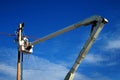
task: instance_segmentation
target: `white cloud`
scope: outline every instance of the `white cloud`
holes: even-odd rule
[[[15,75],[16,77],[16,69],[14,67],[4,64],[0,64],[0,73],[1,73],[8,76],[4,77],[5,76],[0,76],[0,80],[15,80],[16,79]]]
[[[36,79],[43,80],[63,80],[65,75],[67,72],[68,71],[66,67],[59,64],[56,64],[49,61],[45,59],[37,57],[38,56],[31,55],[30,58],[30,62],[34,64],[31,65],[31,63],[28,67],[26,64],[26,68],[31,68],[29,69],[25,69],[24,72],[24,76],[25,80],[27,79],[30,80],[38,80]]]
[[[97,72],[92,73],[94,74],[89,75],[89,77],[82,74],[76,74],[76,79],[74,80],[112,80],[110,78]]]
[[[38,69],[32,69],[31,67],[33,66],[29,65],[30,66],[24,65],[27,67],[25,68],[30,67],[31,69],[24,69],[23,74],[23,79],[26,80],[38,80],[36,79],[41,80],[64,80],[64,78],[69,70],[64,66],[59,65],[61,64],[56,64],[52,63],[45,59],[42,59],[36,56],[33,56],[32,54],[32,58],[35,58],[38,63],[36,64],[40,64],[36,67],[34,68],[40,68]],[[11,66],[4,64],[0,64],[0,72],[7,75],[8,77],[5,78],[5,80],[10,79],[8,80],[12,80],[16,78],[16,68],[15,68],[12,66]],[[89,80],[89,78],[84,75],[80,74],[81,73],[76,73],[75,80],[83,79],[84,80]],[[12,77],[12,78],[9,77],[13,76]]]
[[[8,74],[12,76],[15,75],[16,71],[15,73],[16,69],[12,67],[5,64],[0,64],[0,72],[2,72],[6,74]]]
[[[79,73],[80,74],[76,73],[75,76],[75,80],[92,80],[92,79],[84,75]]]
[[[64,78],[68,71],[69,71],[66,67],[59,64],[56,64],[49,61],[45,59],[43,59],[33,55],[32,54],[30,58],[29,59],[34,62],[30,62],[32,63],[35,62],[39,65],[34,65],[37,67],[33,67],[33,65],[28,64],[23,66],[25,66],[25,68],[23,74],[23,76],[24,80],[64,80]],[[11,80],[16,79],[16,68],[15,68],[12,66],[7,65],[3,64],[0,64],[0,72],[5,74],[9,77],[4,77],[6,78],[2,80],[9,80],[7,79]],[[104,76],[99,76],[101,77],[95,76],[94,75],[94,79],[83,74],[81,74],[77,72],[75,75],[75,79],[73,80],[82,80],[80,79],[85,80],[98,80],[97,78],[104,80],[111,80],[107,78],[108,79],[104,79]],[[12,76],[12,78],[8,78],[10,77]],[[29,69],[26,68],[28,67]],[[36,68],[38,69],[33,69]]]
[[[119,64],[116,62],[111,62],[105,65],[109,66],[113,66]]]
[[[41,80],[63,80],[68,70],[67,68],[58,64],[55,64],[43,59],[42,60],[43,61],[39,61],[40,63],[36,63],[40,65],[37,67],[39,69],[31,69],[33,68],[29,69],[24,69],[23,74],[23,78],[26,80],[38,80],[36,79]],[[7,75],[9,77],[6,77],[6,80],[12,80],[16,78],[16,69],[12,66],[11,66],[4,64],[0,64],[0,73]],[[12,79],[8,79],[11,77],[14,77]],[[43,64],[40,64],[41,62]],[[30,67],[32,66],[30,65],[29,65]],[[40,60],[42,59],[38,59]]]
[[[94,72],[91,77],[92,77],[92,80],[112,80],[106,76],[101,74],[97,72]]]
[[[118,39],[114,40],[112,40],[108,41],[108,44],[106,46],[107,51],[108,50],[112,49],[112,50],[116,49],[120,49],[120,39],[116,40]]]
[[[115,23],[114,26],[114,30],[110,28],[109,28],[107,32],[102,35],[102,38],[105,43],[104,47],[103,45],[104,50],[110,51],[114,51],[115,50],[120,49],[120,22],[119,21]]]
[[[43,70],[36,70],[28,69],[30,70],[25,69],[23,73],[23,79],[26,80],[64,80],[64,75],[65,77],[66,73],[68,70],[67,71],[65,70],[61,71],[61,69],[62,69],[65,67],[61,68],[63,67],[59,68],[55,71],[56,70],[47,70],[49,69]],[[0,72],[2,72],[7,75],[8,75],[8,77],[4,77],[3,79],[2,78],[1,76],[0,79],[1,79],[4,80],[9,80],[7,79],[11,80],[15,80],[16,78],[16,69],[11,66],[6,65],[4,64],[0,64]],[[82,74],[78,73],[75,74],[75,79],[73,80],[111,80],[109,78],[101,75],[97,76],[99,75],[94,75],[94,77],[92,77],[92,78]],[[12,78],[9,77],[13,76],[12,77]],[[48,66],[50,66],[49,64]],[[56,65],[55,67],[57,67]]]
[[[24,73],[23,75],[25,80],[38,80],[36,79],[41,80],[63,80],[65,76],[68,71],[68,69],[64,66],[60,64],[56,64],[54,63],[49,61],[49,60],[41,58],[37,56],[33,55],[27,55],[25,56],[24,57]],[[8,48],[7,50],[3,48],[0,51],[1,55],[0,56],[1,60],[0,58],[0,74],[5,74],[7,77],[6,76],[4,80],[15,80],[16,78],[16,64],[17,66],[16,62],[17,58],[15,57],[17,57],[15,53],[16,53],[17,50],[11,49],[13,48]],[[0,76],[0,80],[1,79],[4,77]]]
[[[66,67],[66,66],[60,64],[56,64],[52,62],[49,61],[49,60],[42,58],[39,57],[34,55],[30,55],[28,58],[28,56],[24,56],[24,69],[23,76],[24,80],[64,80],[64,78],[69,70]],[[13,67],[16,66],[16,63],[14,63],[14,66],[12,65],[6,65],[7,63],[5,62],[6,63],[1,62],[3,63],[0,63],[0,73],[3,74],[4,74],[8,76],[3,79],[2,78],[4,77],[0,77],[0,79],[5,80],[15,80],[16,78],[16,69],[17,68]],[[97,76],[96,79],[94,79],[90,77],[85,75],[86,74],[82,74],[79,72],[77,72],[75,76],[75,79],[73,80],[97,80]],[[14,59],[16,60],[14,57],[13,59],[14,55],[13,53],[12,58],[8,59],[11,60],[8,62],[14,61]],[[92,56],[91,59],[89,58],[89,61],[90,59],[92,63],[93,61],[92,57],[93,58],[95,56]],[[96,61],[102,61],[102,59],[97,57],[98,60]],[[102,75],[100,79],[101,79],[103,78]],[[8,49],[9,52],[12,53],[9,51],[12,51]],[[106,79],[103,79],[104,80]]]
[[[97,64],[101,63],[102,62],[107,60],[103,57],[103,56],[95,54],[90,54],[86,55],[86,56],[84,60],[86,63]]]
[[[86,55],[85,59],[83,61],[84,63],[88,63],[89,64],[102,66],[105,65],[103,66],[108,66],[108,67],[117,65],[119,63],[116,61],[111,61],[111,57],[109,56],[110,57],[103,56],[99,54],[89,54],[87,55]]]
[[[27,80],[38,80],[36,79],[41,80],[63,80],[64,79],[65,73],[67,71],[61,71],[63,72],[59,71],[54,71],[50,70],[52,71],[47,70],[43,71],[37,70],[24,70],[24,79]]]

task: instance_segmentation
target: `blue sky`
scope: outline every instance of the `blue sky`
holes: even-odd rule
[[[91,16],[96,15],[100,15],[108,19],[110,21],[105,26],[97,39],[85,58],[80,65],[80,66],[75,76],[75,80],[119,80],[120,76],[120,68],[119,70],[120,62],[120,52],[120,27],[119,29],[120,23],[120,14],[119,16],[120,10],[119,5],[120,1],[118,0],[90,0],[92,1],[86,0],[51,0],[2,0],[4,1],[0,1],[0,32],[10,33],[14,34],[17,28],[19,23],[24,22],[25,24],[23,35],[33,36],[37,38],[40,38],[50,33],[54,32],[67,26],[75,23]],[[90,26],[86,27],[84,27],[76,29],[46,41],[34,46],[34,52],[30,55],[24,55],[24,72],[23,76],[24,80],[63,80],[66,74],[70,69],[74,62],[77,56],[88,36],[90,31]],[[0,35],[0,80],[16,80],[17,50],[17,46],[15,42],[14,44],[14,37],[9,37],[2,35]],[[30,41],[34,41],[36,39],[30,39]]]

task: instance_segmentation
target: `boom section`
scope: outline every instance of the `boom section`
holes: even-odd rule
[[[94,24],[93,24],[91,33],[88,39],[80,52],[74,64],[70,70],[67,74],[64,80],[73,80],[75,73],[79,66],[81,62],[84,58],[91,47],[97,37],[101,31],[104,25],[104,24],[108,22],[106,19],[102,19],[104,20],[99,21]]]
[[[37,41],[34,41],[29,44],[34,45],[35,45],[42,42],[52,38],[59,35],[74,29],[82,26],[86,26],[90,24],[94,24],[95,22],[99,23],[105,20],[105,19],[100,16],[93,16],[84,20],[74,24],[66,27],[53,33],[49,34],[46,36],[36,40]]]

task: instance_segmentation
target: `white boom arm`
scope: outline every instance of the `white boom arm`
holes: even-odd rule
[[[94,24],[94,22],[102,22],[103,20],[104,19],[100,16],[93,16],[89,18],[82,21],[69,26],[63,29],[57,31],[48,35],[33,42],[31,42],[31,45],[34,45],[49,39],[64,33],[79,27],[81,26],[85,26],[90,24]]]
[[[98,20],[95,25],[94,24],[93,29],[90,36],[89,37],[87,41],[80,52],[74,64],[66,76],[64,80],[73,80],[75,73],[75,72],[79,66],[81,62],[86,55],[89,50],[94,42],[98,35],[102,29],[104,25],[104,24],[108,22],[107,19],[102,19],[100,20],[99,18],[99,22]]]
[[[69,26],[63,29],[57,31],[46,36],[35,41],[30,43],[30,45],[34,45],[49,39],[61,34],[66,32],[72,30],[81,26],[86,26],[92,24],[92,28],[91,33],[87,41],[80,52],[74,64],[66,76],[64,80],[73,80],[74,76],[74,75],[82,60],[86,55],[88,51],[92,45],[95,40],[102,29],[104,25],[104,24],[108,22],[107,19],[103,18],[100,16],[93,16],[91,17],[86,19],[82,21],[75,24]]]

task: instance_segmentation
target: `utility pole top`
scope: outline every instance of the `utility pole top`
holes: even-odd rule
[[[21,50],[20,44],[22,39],[22,34],[24,23],[20,23],[22,24],[19,24],[18,33],[18,38],[17,36],[18,40],[18,56],[17,69],[17,80],[20,80],[21,78],[20,79],[21,75],[21,54],[20,50]]]
[[[24,23],[20,23],[19,26],[20,28],[24,27]]]

